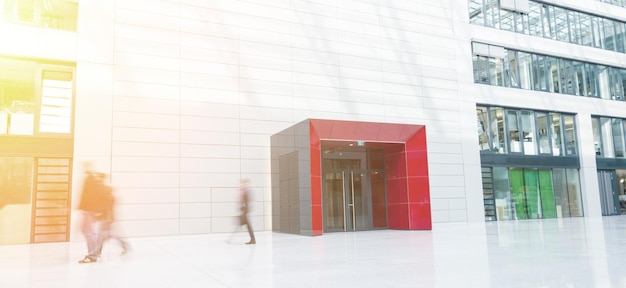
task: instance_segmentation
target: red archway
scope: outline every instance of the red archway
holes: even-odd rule
[[[386,147],[385,165],[387,169],[387,177],[386,181],[387,197],[388,225],[389,229],[428,230],[432,229],[428,172],[427,151],[425,126],[419,125],[380,123],[331,120],[309,119],[311,190],[311,235],[323,235],[321,160],[321,141],[328,140],[377,142],[382,143]]]

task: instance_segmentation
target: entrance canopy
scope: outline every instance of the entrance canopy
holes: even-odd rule
[[[417,125],[312,119],[308,119],[278,133],[271,137],[272,171],[272,207],[273,231],[305,235],[323,235],[323,218],[321,146],[323,141],[353,141],[359,145],[367,145],[372,142],[385,148],[385,181],[388,229],[427,230],[432,229],[429,189],[426,138],[425,126]]]

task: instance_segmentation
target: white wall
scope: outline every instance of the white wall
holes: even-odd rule
[[[129,236],[162,235],[232,231],[237,208],[237,186],[241,177],[251,178],[254,196],[253,226],[257,230],[271,230],[270,135],[307,118],[320,118],[419,124],[427,125],[433,222],[468,221],[467,193],[475,190],[466,191],[467,172],[478,169],[475,164],[465,165],[467,151],[475,163],[477,151],[467,149],[462,141],[469,136],[463,133],[462,114],[475,109],[460,105],[457,78],[471,76],[471,69],[458,75],[458,53],[465,53],[455,40],[452,8],[459,4],[449,1],[268,1],[126,0],[122,1],[81,1],[76,116],[76,162],[92,158],[104,171],[109,171],[119,199],[118,218]],[[79,187],[80,177],[76,177],[75,192]]]

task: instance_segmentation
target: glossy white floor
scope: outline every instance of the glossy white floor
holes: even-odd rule
[[[223,234],[129,239],[134,249],[126,255],[119,255],[120,249],[114,245],[106,246],[101,259],[96,263],[78,264],[86,249],[84,242],[24,245],[0,246],[0,288],[35,287],[231,287],[626,287],[626,216],[599,217],[470,224],[436,224],[431,231],[405,231],[389,230],[348,233],[329,233],[319,237],[309,237],[267,232],[257,233],[257,245],[244,245],[248,234],[240,231],[228,244],[229,234]]]

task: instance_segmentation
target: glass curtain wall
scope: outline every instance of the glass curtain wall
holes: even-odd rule
[[[626,158],[626,119],[597,116],[592,116],[592,125],[595,153],[597,157],[606,158]]]
[[[474,82],[483,84],[539,91],[622,101],[626,100],[626,68],[614,67],[591,63],[576,61],[568,59],[518,51],[505,48],[505,55],[503,59],[478,55],[473,55]]]
[[[612,19],[574,10],[568,8],[535,1],[529,1],[529,10],[527,14],[500,8],[500,0],[469,0],[469,15],[470,23],[483,26],[540,37],[607,50],[625,53],[626,41],[626,22],[616,19]],[[615,3],[625,0],[603,0]]]
[[[556,112],[547,112],[498,107],[477,106],[478,136],[479,150],[485,153],[491,152],[501,154],[545,155],[560,156],[574,156],[578,154],[577,150],[575,116]]]
[[[6,58],[0,58],[0,86],[0,135],[38,136],[55,134],[59,136],[68,137],[72,132],[74,79],[73,66],[45,64],[34,61]]]
[[[9,244],[21,244],[30,243],[32,208],[33,178],[34,162],[32,157],[0,157],[0,245]]]
[[[78,0],[1,0],[0,5],[4,17],[0,16],[0,20],[9,23],[55,29],[74,31],[77,29],[78,9]]]
[[[625,7],[626,7],[626,0],[599,0],[602,2],[618,6]]]
[[[583,216],[578,173],[578,169],[546,168],[493,167],[493,186],[496,208],[496,221],[574,217]]]

